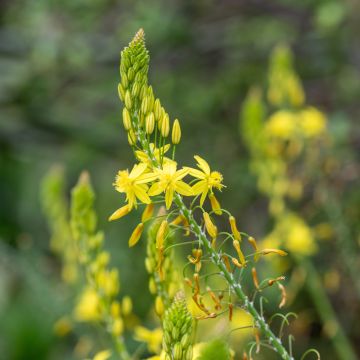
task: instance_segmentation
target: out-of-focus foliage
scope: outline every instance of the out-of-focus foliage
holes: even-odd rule
[[[145,318],[152,297],[144,293],[141,299],[135,295],[147,286],[148,279],[143,264],[145,245],[135,248],[131,257],[123,251],[137,215],[119,229],[106,225],[107,216],[120,203],[109,185],[114,168],[127,167],[131,162],[127,150],[127,139],[120,134],[121,114],[116,92],[119,51],[140,26],[146,30],[156,76],[150,76],[157,93],[170,113],[182,120],[182,132],[187,135],[178,153],[179,159],[189,159],[195,150],[207,155],[228,180],[229,189],[237,185],[238,192],[223,191],[222,202],[241,218],[241,227],[261,238],[270,228],[265,197],[258,193],[254,176],[248,170],[248,155],[236,131],[239,107],[252,84],[263,85],[267,82],[268,59],[271,51],[279,43],[288,43],[294,51],[294,61],[305,90],[307,103],[315,106],[327,114],[331,140],[319,168],[313,169],[318,186],[315,192],[307,192],[311,184],[305,186],[301,207],[320,238],[329,240],[320,241],[316,264],[332,303],[351,341],[356,345],[360,335],[358,296],[344,261],[340,259],[337,244],[355,254],[359,251],[360,233],[359,149],[360,83],[358,2],[334,0],[308,1],[195,1],[86,1],[15,0],[1,2],[0,47],[0,198],[0,234],[1,240],[0,263],[0,359],[47,359],[80,358],[89,343],[87,339],[73,335],[60,339],[51,332],[54,321],[69,311],[72,303],[71,295],[59,282],[59,261],[48,250],[49,233],[40,210],[39,183],[47,169],[55,162],[65,164],[69,184],[74,184],[79,173],[85,168],[91,173],[98,198],[99,227],[105,229],[114,264],[120,268],[122,287],[132,295],[137,314]],[[318,347],[325,358],[334,358],[333,350],[322,334],[322,323],[305,291],[296,288],[298,309],[308,305],[309,311],[301,314],[308,329],[307,337],[296,336],[299,343]],[[301,269],[295,276],[302,278]]]

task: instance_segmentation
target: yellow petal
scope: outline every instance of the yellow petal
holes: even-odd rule
[[[180,180],[185,177],[188,173],[188,169],[187,168],[183,168],[179,170],[175,173],[174,177],[175,179],[176,180]]]
[[[159,182],[157,182],[152,185],[149,190],[148,193],[149,196],[154,196],[158,195],[164,191],[164,187],[162,186],[161,186]]]
[[[200,170],[189,167],[186,167],[187,170],[188,168],[188,174],[196,178],[201,179],[205,179],[206,175],[201,171]]]
[[[210,175],[210,168],[208,164],[204,159],[197,155],[193,156],[198,163],[198,167],[207,175]]]
[[[173,200],[174,190],[169,188],[166,191],[165,195],[165,199],[166,209],[169,209],[171,206]]]
[[[193,195],[193,191],[191,187],[191,186],[182,181],[177,181],[175,184],[175,189],[179,194],[187,196],[191,196]]]
[[[192,190],[194,195],[197,195],[204,192],[205,190],[206,192],[208,188],[207,183],[205,180],[201,180],[192,186]]]
[[[139,176],[136,181],[137,184],[141,184],[151,182],[157,179],[158,178],[158,174],[157,174],[153,172],[149,173],[146,173]]]
[[[137,198],[145,204],[150,204],[151,202],[151,201],[145,189],[139,185],[134,185],[134,192]]]
[[[202,194],[200,198],[200,206],[202,206],[206,198],[208,192],[207,188]]]
[[[140,164],[135,164],[129,175],[130,178],[135,179],[141,175],[145,170],[147,168],[147,164],[143,163],[138,163]]]

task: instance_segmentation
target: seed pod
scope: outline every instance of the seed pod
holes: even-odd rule
[[[153,112],[151,112],[146,116],[145,123],[145,127],[146,133],[150,135],[154,131],[155,123],[155,118]]]
[[[132,124],[131,123],[131,119],[130,114],[127,108],[125,106],[123,109],[123,114],[122,112],[123,118],[123,123],[124,127],[127,131],[131,129]]]
[[[164,138],[168,136],[169,135],[170,127],[170,123],[168,114],[165,114],[165,115],[162,119],[160,133],[161,131],[161,134]]]
[[[181,137],[181,129],[180,124],[178,119],[175,119],[174,124],[173,122],[172,133],[172,142],[174,145],[179,144]]]

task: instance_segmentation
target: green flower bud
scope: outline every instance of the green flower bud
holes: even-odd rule
[[[173,122],[172,135],[172,143],[175,145],[179,143],[181,138],[181,131],[180,124],[178,119],[175,119],[174,124]]]
[[[155,120],[154,115],[151,111],[146,117],[145,122],[145,129],[147,134],[152,134],[152,133],[154,130],[155,124]]]
[[[119,82],[118,87],[118,91],[119,97],[121,101],[124,101],[125,97],[125,91],[122,85]]]
[[[186,301],[182,292],[180,292],[175,296],[174,301],[170,307],[165,313],[163,322],[165,350],[167,354],[173,359],[188,359],[192,353],[191,335],[192,331],[192,324],[193,322],[192,317],[187,308]]]
[[[127,131],[131,129],[131,119],[130,114],[126,107],[123,108],[123,114],[122,112],[123,118],[123,123],[124,127]]]
[[[132,102],[130,92],[127,90],[126,89],[125,96],[125,105],[127,109],[128,107],[129,111],[132,107]]]
[[[154,113],[156,121],[158,121],[161,117],[161,104],[159,99],[156,99],[154,103]]]
[[[165,137],[167,137],[169,135],[170,127],[170,123],[168,114],[164,114],[166,115],[162,118],[160,131],[162,136]]]

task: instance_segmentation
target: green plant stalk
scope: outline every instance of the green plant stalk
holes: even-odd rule
[[[317,271],[309,260],[304,257],[294,256],[295,260],[301,268],[305,269],[306,273],[306,286],[308,291],[311,296],[321,319],[324,324],[329,323],[335,325],[336,331],[333,336],[329,335],[338,354],[339,359],[356,360],[357,357],[337,318],[329,299],[323,288],[322,283]]]
[[[220,255],[212,248],[211,243],[206,236],[199,224],[195,220],[190,209],[187,208],[180,195],[176,193],[174,199],[175,203],[179,209],[181,213],[186,219],[199,241],[206,249],[209,253],[211,257],[211,261],[219,268],[232,290],[241,301],[244,308],[255,320],[255,324],[263,333],[275,351],[277,351],[284,360],[293,360],[279,338],[273,333],[263,316],[259,314],[257,310],[244,292],[240,284],[236,282],[232,274],[227,269]],[[147,142],[146,135],[140,126],[137,126],[138,139],[142,147],[149,157],[155,167],[159,167],[159,165]],[[137,118],[136,114],[133,116]]]

